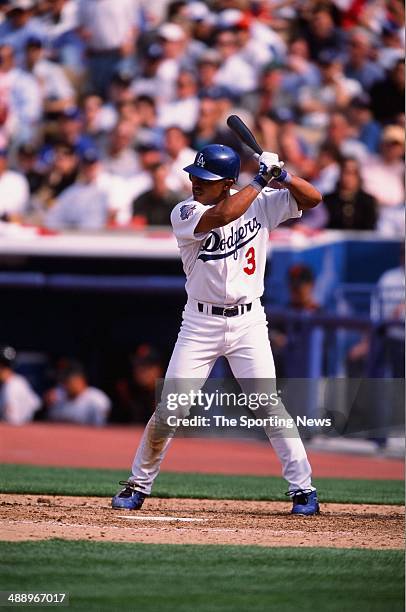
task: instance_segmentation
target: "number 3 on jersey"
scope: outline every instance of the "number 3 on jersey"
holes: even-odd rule
[[[243,268],[243,271],[248,275],[253,275],[256,269],[255,252],[255,251],[254,247],[250,247],[245,254],[245,257],[247,261],[247,265]]]

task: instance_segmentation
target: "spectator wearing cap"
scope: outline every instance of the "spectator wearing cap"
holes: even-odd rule
[[[24,68],[36,79],[42,95],[42,99],[43,111],[48,114],[54,115],[74,106],[75,102],[75,93],[61,66],[44,58],[42,42],[39,38],[30,37],[27,41],[25,49],[25,57]]]
[[[175,95],[176,81],[180,71],[185,62],[185,53],[188,40],[184,29],[178,24],[168,22],[161,25],[158,30],[159,41],[162,48],[162,57],[156,71],[156,76],[159,86],[156,91],[159,92],[159,98],[161,103],[165,103],[175,100]]]
[[[166,104],[162,104],[159,109],[158,116],[158,126],[165,129],[169,126],[175,125],[187,132],[192,130],[197,120],[199,108],[199,100],[197,96],[197,80],[194,73],[186,70],[181,70],[178,75],[176,82],[176,93],[175,100]]]
[[[32,37],[38,38],[43,41],[46,36],[46,30],[40,21],[34,17],[34,11],[36,3],[32,0],[12,0],[7,7],[6,18],[0,25],[0,40],[2,44],[9,45],[13,48],[15,57],[16,66],[23,67],[25,51],[27,41]]]
[[[300,110],[304,115],[303,120],[303,124],[309,127],[323,128],[327,125],[330,113],[336,110],[345,109],[352,98],[360,94],[362,91],[361,85],[356,81],[345,77],[343,73],[343,66],[342,59],[335,51],[326,50],[321,53],[318,58],[318,66],[320,71],[321,79],[319,86],[305,86],[300,89],[298,102]]]
[[[231,29],[217,31],[215,47],[220,54],[222,62],[216,74],[216,84],[225,86],[234,94],[238,96],[254,90],[256,86],[255,68],[240,57],[240,50],[239,41],[235,32]]]
[[[371,103],[371,109],[376,120],[384,124],[397,123],[399,117],[404,114],[405,106],[405,74],[404,57],[395,62],[393,66],[387,73],[385,78],[381,81],[374,84],[370,91]]]
[[[29,199],[29,185],[27,180],[24,175],[19,172],[8,169],[8,149],[0,149],[0,220],[5,221],[18,223],[22,221],[24,216],[28,209]]]
[[[127,194],[124,181],[103,172],[98,152],[94,149],[87,149],[81,157],[80,174],[78,181],[63,191],[45,217],[45,225],[51,229],[64,230],[98,230],[103,229],[127,200]]]
[[[101,390],[88,384],[87,378],[83,369],[79,365],[68,368],[63,374],[61,387],[53,394],[48,391],[47,398],[54,398],[54,402],[51,402],[47,410],[47,417],[50,421],[67,422],[82,425],[86,425],[101,426],[105,425],[111,409],[111,402],[108,396]]]
[[[84,45],[77,32],[77,19],[78,5],[77,0],[51,0],[53,1],[44,3],[44,9],[38,18],[46,31],[46,37],[49,55],[53,59],[59,62],[68,71],[69,75],[75,83],[83,76],[84,68]]]
[[[243,61],[255,69],[255,79],[259,76],[263,67],[275,59],[275,55],[272,51],[270,45],[266,43],[260,38],[255,38],[251,29],[252,19],[249,14],[237,9],[228,9],[220,12],[217,25],[220,30],[230,30],[235,33],[239,50],[238,55]]]
[[[169,172],[169,178],[172,184],[176,186],[176,190],[180,192],[186,197],[190,196],[191,188],[191,184],[183,168],[193,163],[196,153],[189,145],[189,139],[186,133],[180,128],[176,126],[171,126],[166,129],[164,142],[165,152],[168,157],[167,161]]]
[[[117,106],[123,103],[134,100],[134,93],[132,87],[134,76],[134,71],[125,68],[119,68],[114,73],[108,88],[108,94],[109,103]]]
[[[207,89],[202,89],[199,93],[199,99],[209,98],[215,101],[219,110],[220,122],[220,127],[225,126],[226,120],[233,108],[235,109],[236,99],[230,89],[224,86],[216,85]],[[233,140],[239,153],[240,142],[238,138]],[[242,108],[237,111],[244,113],[244,109]],[[226,132],[232,135],[233,133],[227,129]]]
[[[158,42],[153,42],[147,45],[138,63],[136,79],[133,82],[131,88],[134,96],[140,96],[144,95],[149,96],[159,102],[166,102],[168,97],[167,91],[161,92],[159,70],[160,66],[164,59],[164,52],[162,44]]]
[[[389,125],[384,128],[382,134],[380,154],[369,159],[362,169],[362,175],[366,191],[370,193],[377,199],[379,207],[379,217],[378,228],[383,234],[404,236],[404,211],[405,199],[404,176],[405,129],[397,125]]]
[[[73,147],[78,155],[81,156],[83,152],[94,148],[94,144],[91,138],[87,135],[83,133],[83,117],[79,108],[75,107],[71,107],[64,110],[61,114],[58,126],[59,130],[59,140]]]
[[[39,152],[37,148],[30,144],[20,145],[17,151],[16,165],[15,170],[24,175],[28,182],[30,195],[36,194],[43,184],[45,179],[44,171],[39,161]]]
[[[216,15],[211,11],[206,3],[201,1],[194,1],[186,5],[186,17],[189,23],[192,39],[189,48],[193,45],[193,55],[196,56],[196,51],[199,51],[198,56],[199,58],[204,51],[204,49],[209,49],[213,41],[213,37],[217,20]]]
[[[357,80],[361,85],[364,90],[369,90],[376,82],[381,81],[384,77],[384,71],[380,65],[371,60],[372,50],[371,40],[369,32],[362,28],[355,28],[350,32],[347,47],[347,56],[344,69],[345,77]]]
[[[133,217],[132,206],[134,201],[138,199],[141,195],[153,188],[152,173],[156,167],[160,166],[164,161],[162,149],[161,139],[152,138],[149,136],[142,138],[138,137],[136,148],[139,164],[139,171],[129,178],[123,181],[125,188],[125,198],[121,203],[119,208],[116,209],[115,222],[120,225],[127,225],[131,223]],[[168,188],[175,190],[178,183],[168,177]]]
[[[131,202],[137,198],[140,195],[151,188],[152,184],[151,179],[151,169],[163,161],[161,142],[154,138],[146,137],[141,138],[139,137],[137,141],[135,149],[138,155],[139,163],[139,171],[126,181],[127,184],[131,193]],[[129,212],[128,222],[131,218],[131,211]]]
[[[367,148],[368,152],[374,154],[378,153],[380,143],[382,127],[373,117],[370,105],[370,97],[366,92],[351,100],[348,110],[348,115],[349,121],[358,140]]]
[[[404,4],[399,1],[398,6],[401,6],[402,15],[399,23],[395,23],[392,19],[388,19],[381,24],[381,45],[377,53],[377,61],[381,67],[382,66],[385,71],[390,71],[399,59],[404,61],[405,53],[405,19]],[[392,6],[395,6],[396,2],[392,2]]]
[[[109,84],[114,74],[120,66],[124,66],[127,59],[127,65],[131,63],[130,57],[134,52],[135,41],[138,28],[139,13],[138,3],[131,0],[79,0],[77,21],[80,34],[86,45],[89,78],[92,90],[103,98],[107,97]]]
[[[344,158],[340,164],[340,169],[339,178],[334,192],[324,196],[323,201],[328,213],[327,229],[352,230],[375,230],[377,221],[377,203],[374,197],[363,190],[360,165],[357,159],[353,158]]]
[[[198,58],[197,65],[197,69],[199,88],[201,90],[206,90],[216,85],[216,75],[220,66],[222,61],[220,53],[214,49],[208,49]]]
[[[0,347],[0,418],[8,423],[12,425],[22,425],[31,421],[41,405],[41,401],[28,382],[24,377],[14,371],[14,367],[16,356],[16,352],[14,348],[10,346],[4,345]]]
[[[32,220],[40,224],[43,222],[45,213],[54,203],[57,197],[77,181],[79,169],[79,159],[74,147],[71,145],[63,143],[57,143],[52,151],[51,162],[43,179],[41,188],[37,191],[33,200],[34,208],[34,214]]]
[[[31,75],[14,65],[14,53],[12,47],[4,44],[0,44],[0,108],[3,114],[3,131],[8,139],[20,144],[32,141],[35,136],[42,113],[42,98],[40,89],[35,79]]]
[[[116,400],[114,403],[117,408],[117,419],[125,422],[144,423],[148,421],[155,409],[156,399],[156,383],[157,379],[162,378],[164,373],[163,362],[162,358],[158,351],[152,346],[147,344],[143,344],[138,347],[131,359],[130,364],[130,371],[127,377],[117,381],[115,394]]]
[[[260,42],[272,51],[273,57],[273,61],[281,61],[285,58],[287,48],[284,33],[279,34],[276,27],[274,27],[274,7],[266,0],[262,0],[256,3],[251,3],[248,14],[250,19],[250,32],[253,39]]]
[[[168,183],[169,173],[169,169],[166,163],[162,162],[157,164],[150,169],[152,188],[142,194],[133,201],[133,217],[141,217],[149,226],[170,226],[170,215],[173,208],[183,197],[183,193],[171,190]]]
[[[173,23],[182,27],[186,36],[184,55],[181,66],[185,69],[192,70],[195,66],[198,59],[205,51],[211,43],[216,22],[216,18],[206,5],[202,3],[188,3],[181,0],[169,3],[166,22]],[[178,6],[178,11],[175,10]]]
[[[106,153],[103,159],[103,167],[105,171],[114,175],[124,178],[129,178],[139,171],[139,165],[138,156],[133,147],[136,135],[136,131],[133,124],[129,121],[123,119],[118,122],[111,133],[108,144]]]

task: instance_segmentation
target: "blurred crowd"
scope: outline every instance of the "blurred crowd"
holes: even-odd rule
[[[217,142],[233,146],[242,156],[241,186],[256,172],[257,162],[226,127],[226,116],[237,112],[250,126],[264,149],[278,152],[288,170],[312,182],[324,195],[324,203],[300,219],[297,230],[337,229],[374,230],[386,236],[404,235],[404,5],[402,0],[210,0],[206,2],[178,0],[0,0],[0,221],[38,225],[51,230],[99,230],[105,228],[169,224],[170,208],[190,194],[190,183],[182,168],[193,161],[196,150],[209,143]]]
[[[118,375],[114,378],[110,387],[103,390],[89,381],[89,376],[83,364],[74,359],[62,356],[53,359],[47,355],[40,371],[29,366],[29,360],[24,360],[24,354],[18,354],[13,346],[0,344],[0,419],[12,425],[21,425],[35,420],[70,423],[80,425],[103,426],[108,422],[135,423],[146,423],[155,409],[156,400],[155,396],[157,380],[164,376],[164,361],[162,355],[151,345],[143,344],[127,357],[126,362]]]

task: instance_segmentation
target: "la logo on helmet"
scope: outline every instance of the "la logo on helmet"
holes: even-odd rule
[[[202,153],[200,153],[197,159],[196,164],[197,166],[204,167],[205,165],[205,161],[204,157]]]

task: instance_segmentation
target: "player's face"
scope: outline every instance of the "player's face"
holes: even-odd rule
[[[225,198],[233,182],[231,179],[222,179],[214,181],[206,180],[200,178],[192,175],[189,176],[192,183],[192,192],[195,200],[203,204],[210,205],[215,204]]]

